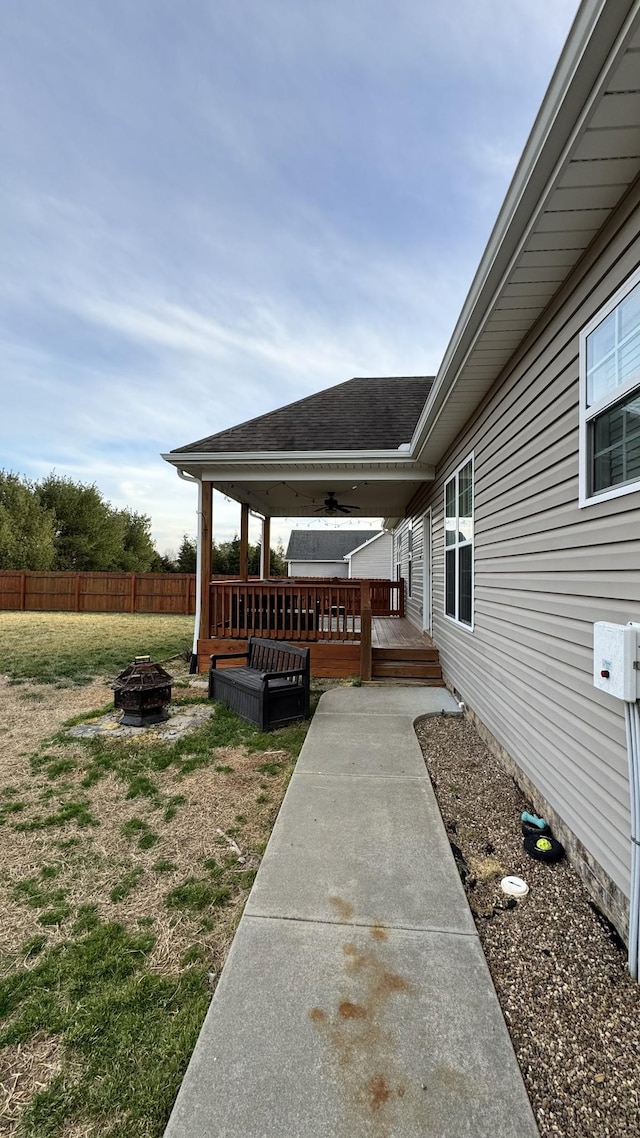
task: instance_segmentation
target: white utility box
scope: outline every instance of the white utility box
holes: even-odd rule
[[[594,685],[600,690],[604,691],[617,698],[629,702],[635,702],[640,696],[640,674],[638,661],[640,654],[640,624],[631,623],[623,625],[606,622],[595,622],[594,627],[594,647],[593,670]]]

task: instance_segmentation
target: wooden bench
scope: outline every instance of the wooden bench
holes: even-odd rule
[[[310,693],[310,657],[308,648],[300,648],[283,642],[250,637],[246,652],[212,655],[209,677],[209,697],[225,704],[243,718],[255,723],[264,731],[276,729],[309,715]],[[231,659],[247,660],[244,665],[218,669],[217,664]]]

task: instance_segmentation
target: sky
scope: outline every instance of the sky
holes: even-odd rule
[[[111,504],[148,514],[159,551],[177,551],[183,534],[196,532],[196,495],[160,454],[355,376],[435,374],[578,6],[572,0],[241,0],[2,0],[0,21],[0,467],[37,480],[50,472],[97,485]],[[239,527],[239,506],[215,494],[214,537],[226,541]],[[284,537],[301,519],[277,519],[272,538]]]

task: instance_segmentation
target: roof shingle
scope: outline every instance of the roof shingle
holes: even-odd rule
[[[173,453],[280,452],[384,450],[395,450],[402,444],[409,443],[433,382],[433,377],[377,377],[373,378],[355,378],[218,433],[174,449]]]
[[[295,561],[338,561],[343,559],[346,555],[383,531],[379,529],[369,530],[300,530],[291,531],[285,559]]]

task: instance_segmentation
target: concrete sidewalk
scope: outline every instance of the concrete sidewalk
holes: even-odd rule
[[[457,705],[445,689],[410,687],[334,689],[321,698],[166,1131],[166,1138],[516,1138],[536,1138],[538,1133],[414,730],[413,721],[427,714],[457,711]]]

